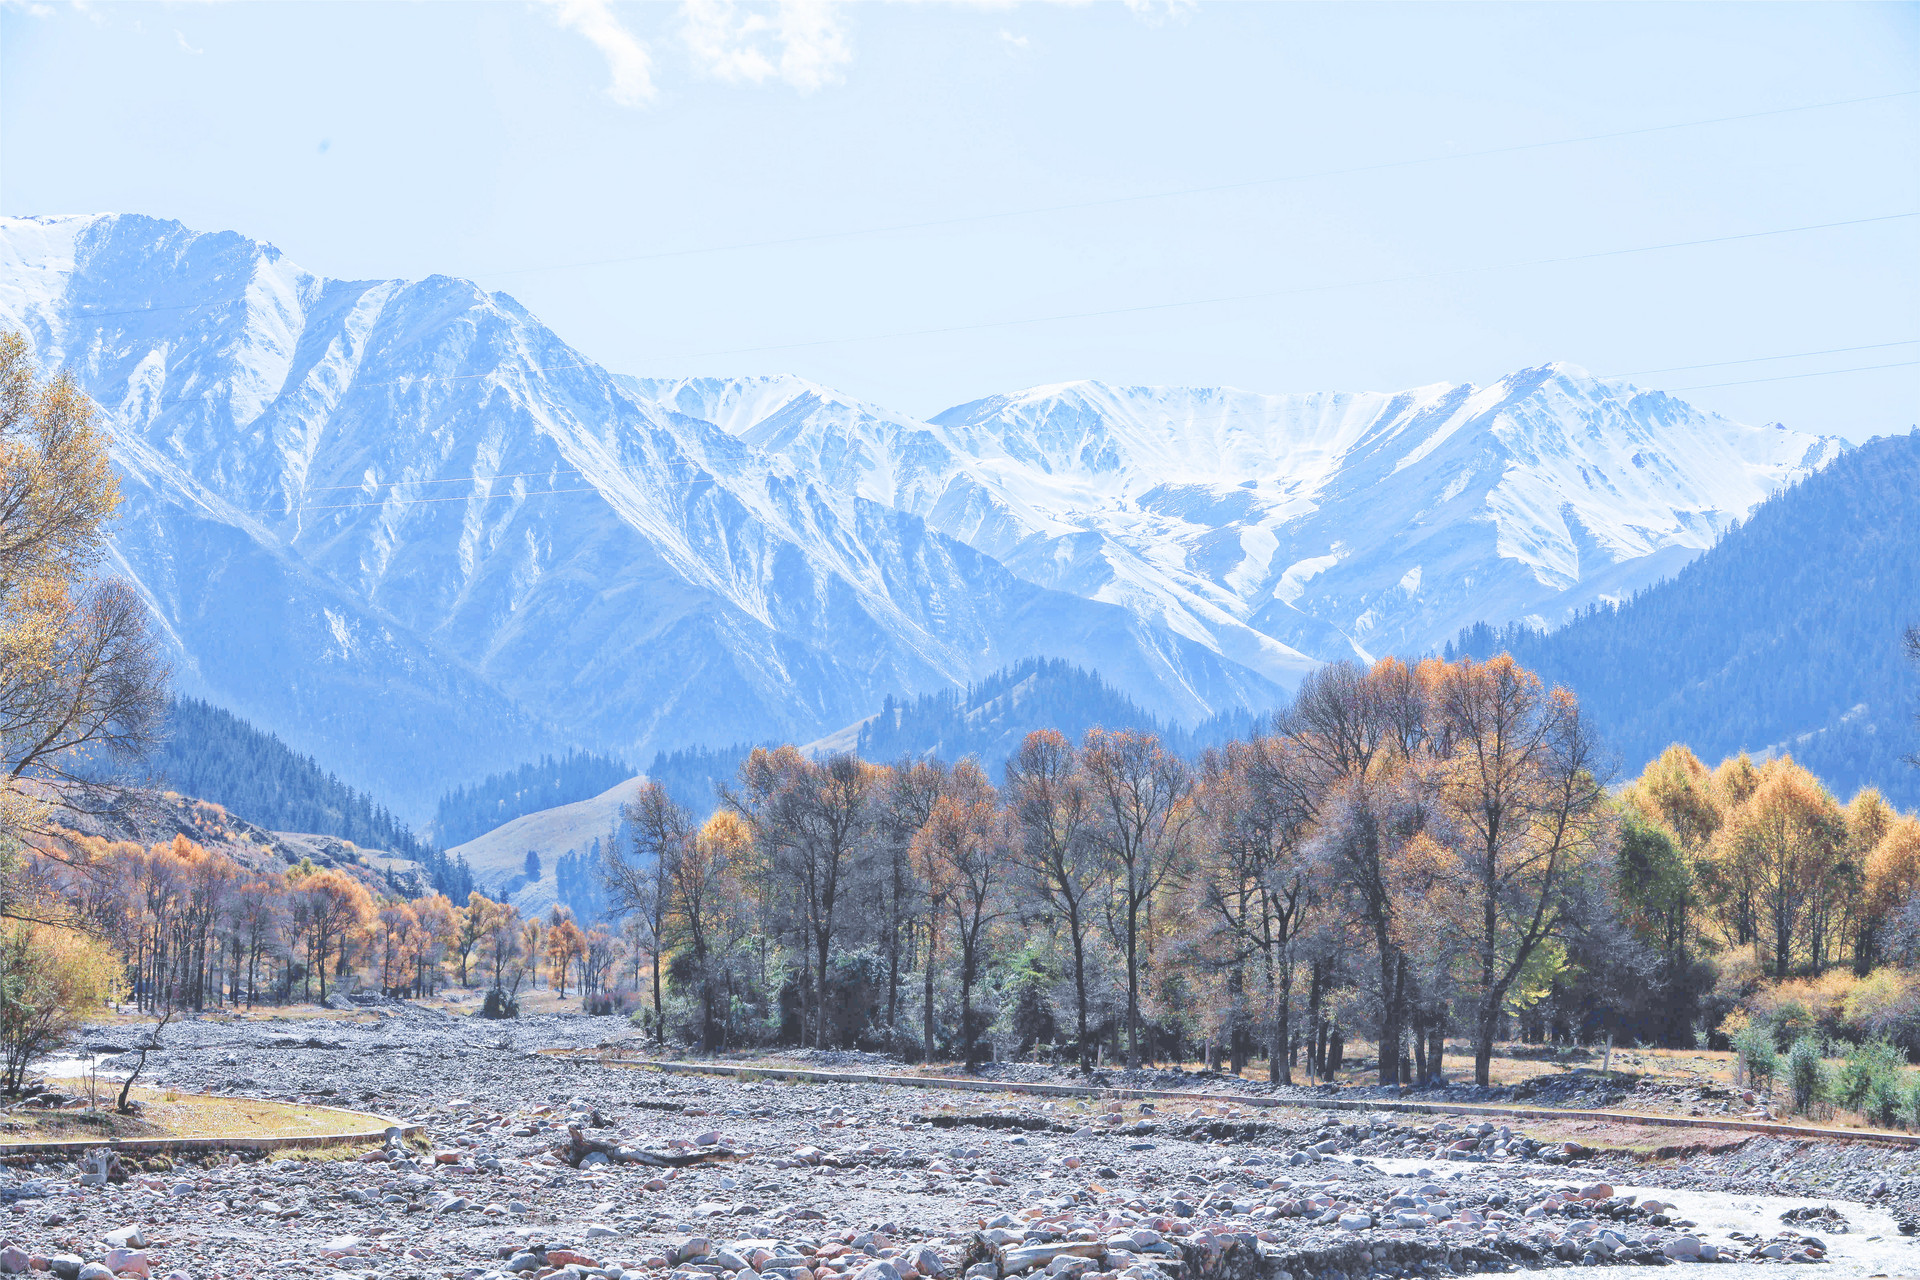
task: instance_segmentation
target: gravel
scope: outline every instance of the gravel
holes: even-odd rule
[[[1920,1206],[1920,1158],[1905,1150],[1757,1138],[1733,1150],[1651,1165],[1526,1138],[1525,1127],[1397,1114],[1169,1103],[1074,1102],[885,1085],[806,1085],[669,1074],[540,1055],[537,1049],[594,1047],[630,1032],[617,1020],[555,1015],[494,1024],[397,1004],[358,1020],[199,1021],[172,1027],[143,1079],[182,1089],[352,1106],[425,1127],[426,1145],[388,1144],[347,1158],[241,1158],[25,1164],[0,1171],[0,1270],[218,1280],[285,1275],[476,1280],[565,1274],[655,1280],[1352,1280],[1552,1266],[1817,1261],[1865,1203],[1899,1220]],[[1706,1231],[1688,1214],[1689,1191],[1801,1197],[1808,1211],[1767,1229]],[[100,1029],[87,1048],[112,1053],[122,1032]],[[874,1066],[866,1060],[815,1054],[814,1065]]]

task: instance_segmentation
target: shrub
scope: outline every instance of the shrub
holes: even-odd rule
[[[1803,1036],[1793,1044],[1787,1058],[1786,1071],[1796,1111],[1805,1114],[1816,1102],[1825,1101],[1830,1091],[1830,1081],[1822,1044],[1813,1036]]]
[[[481,1011],[481,1016],[491,1019],[502,1019],[517,1018],[519,1011],[518,1002],[501,989],[496,986],[487,992]]]
[[[1910,973],[1890,965],[1875,970],[1857,984],[1843,1002],[1844,1025],[1849,1034],[1857,1038],[1883,1038],[1906,1050],[1920,1049],[1920,985]]]
[[[1779,1057],[1770,1027],[1763,1022],[1746,1022],[1730,1038],[1738,1056],[1743,1079],[1748,1087],[1764,1091],[1770,1087],[1779,1070]]]
[[[1744,1006],[1753,1018],[1771,1024],[1780,1043],[1791,1043],[1811,1034],[1832,1038],[1842,1033],[1847,1023],[1845,1008],[1859,981],[1848,970],[1836,969],[1814,978],[1780,980],[1763,983],[1745,1001]]]
[[[1876,1077],[1871,1084],[1867,1095],[1863,1102],[1863,1112],[1877,1124],[1890,1127],[1898,1122],[1906,1106],[1906,1097],[1903,1085],[1904,1072],[1896,1072],[1890,1075]]]
[[[119,961],[99,940],[69,930],[28,923],[10,923],[0,928],[0,1088],[17,1095],[31,1061],[65,1045],[87,1015],[112,997],[118,985]]]
[[[1867,1110],[1879,1087],[1891,1081],[1896,1089],[1904,1068],[1904,1055],[1886,1040],[1871,1040],[1850,1050],[1836,1082],[1835,1098],[1842,1106],[1858,1110]]]

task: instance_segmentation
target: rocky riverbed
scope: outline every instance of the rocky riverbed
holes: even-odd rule
[[[1900,1229],[1920,1204],[1920,1153],[1861,1144],[1757,1139],[1651,1163],[1476,1119],[1238,1105],[1227,1094],[1203,1104],[1068,1100],[879,1085],[807,1085],[665,1074],[537,1053],[617,1039],[628,1029],[615,1021],[559,1015],[492,1024],[399,1005],[371,1018],[177,1024],[142,1078],[185,1090],[349,1105],[424,1126],[425,1142],[389,1141],[346,1158],[199,1158],[84,1164],[18,1162],[0,1175],[0,1271],[99,1280],[115,1274],[205,1280],[290,1276],[487,1279],[565,1274],[662,1280],[1329,1280],[1616,1265],[1819,1265],[1864,1276],[1920,1273],[1920,1248]],[[112,1053],[127,1033],[101,1029],[86,1047]]]

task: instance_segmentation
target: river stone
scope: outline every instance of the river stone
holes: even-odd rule
[[[1690,1235],[1683,1235],[1668,1241],[1662,1246],[1662,1253],[1669,1258],[1698,1258],[1701,1253],[1701,1243],[1698,1238]]]

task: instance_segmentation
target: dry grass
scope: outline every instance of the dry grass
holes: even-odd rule
[[[8,1110],[0,1120],[0,1142],[197,1138],[234,1139],[332,1136],[366,1131],[370,1124],[328,1108],[244,1098],[222,1098],[180,1094],[171,1090],[133,1089],[133,1097],[144,1105],[138,1115],[124,1117],[112,1111],[119,1084],[101,1083],[100,1110],[50,1110],[23,1108]],[[84,1080],[60,1080],[60,1086],[71,1092],[85,1092]]]

